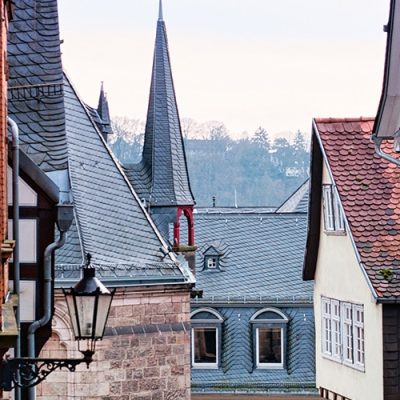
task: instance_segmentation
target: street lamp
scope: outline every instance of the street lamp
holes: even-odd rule
[[[102,339],[110,309],[111,304],[115,289],[111,293],[95,276],[95,269],[91,264],[91,255],[87,253],[87,263],[83,269],[83,277],[75,286],[68,291],[63,289],[65,295],[70,316],[75,339],[79,341],[87,340],[87,349],[83,350],[79,349],[83,354],[94,355],[96,341]]]
[[[69,290],[63,290],[67,303],[75,339],[79,341],[85,340],[87,343],[87,348],[83,351],[78,344],[79,351],[83,354],[83,358],[66,359],[50,358],[31,358],[27,357],[17,358],[9,358],[2,361],[1,366],[1,388],[6,391],[10,391],[15,387],[29,388],[35,386],[44,380],[49,374],[55,370],[65,368],[72,372],[75,371],[77,365],[85,362],[88,368],[89,364],[93,361],[93,357],[96,341],[102,340],[111,305],[115,289],[111,293],[95,276],[95,269],[91,264],[91,257],[88,253],[86,265],[83,268],[83,277],[75,286]]]

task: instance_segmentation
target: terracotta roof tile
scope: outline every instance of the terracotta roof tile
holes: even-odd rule
[[[371,137],[374,119],[361,117],[357,118],[337,119],[331,118],[326,119],[322,118],[315,119],[321,141],[325,152],[357,247],[364,267],[378,296],[383,298],[400,297],[400,168],[389,162],[378,157],[375,153]],[[392,143],[384,144],[384,152],[392,152]]]

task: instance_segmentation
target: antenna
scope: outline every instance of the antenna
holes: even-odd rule
[[[163,20],[163,13],[162,0],[159,0],[159,15],[158,20],[161,21]]]

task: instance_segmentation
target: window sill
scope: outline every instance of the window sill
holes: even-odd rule
[[[285,369],[283,365],[258,365],[257,364],[256,369],[262,370],[277,369],[283,369],[281,370]]]
[[[355,364],[351,364],[347,362],[343,361],[333,357],[326,354],[322,354],[322,357],[327,360],[332,361],[336,363],[350,368],[358,371],[361,372],[365,373],[365,366],[360,366]]]
[[[219,366],[215,365],[208,365],[192,364],[192,369],[201,370],[205,369],[210,370],[215,370],[219,369]]]
[[[328,236],[346,236],[347,234],[345,230],[341,231],[332,231],[324,230],[324,233]]]

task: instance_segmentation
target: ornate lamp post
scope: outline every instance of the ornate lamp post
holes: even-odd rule
[[[104,332],[110,309],[115,289],[111,292],[95,277],[95,269],[91,264],[91,257],[88,253],[87,258],[87,263],[83,268],[83,278],[72,288],[68,290],[64,290],[75,338],[79,343],[79,351],[83,354],[83,358],[69,359],[47,358],[31,358],[27,357],[17,358],[10,358],[2,361],[1,387],[6,391],[10,391],[15,387],[29,388],[35,386],[41,382],[52,372],[58,369],[65,368],[71,371],[75,371],[77,365],[85,362],[88,368],[95,351],[95,343],[103,338]],[[80,346],[80,341],[86,341],[86,347],[83,351]]]

